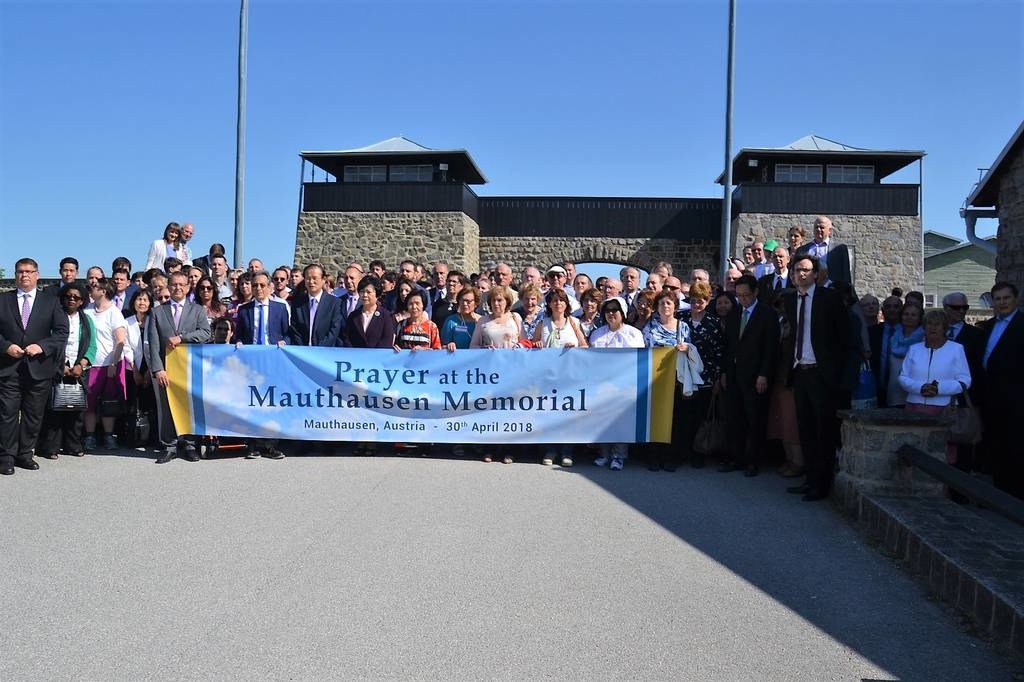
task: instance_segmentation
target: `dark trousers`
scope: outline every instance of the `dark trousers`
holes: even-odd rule
[[[1021,424],[1014,422],[1013,415],[1006,412],[987,410],[982,412],[986,431],[986,444],[990,456],[994,486],[1001,490],[1020,499],[1024,499],[1024,456],[1021,449],[1019,434],[1015,433]]]
[[[816,492],[827,494],[831,487],[834,473],[836,444],[838,440],[839,421],[837,415],[837,392],[834,386],[830,388],[817,368],[795,370],[793,388],[797,417],[797,422],[807,475],[807,483]]]
[[[52,383],[50,379],[36,380],[30,376],[23,363],[14,374],[0,379],[0,467],[11,467],[15,460],[26,462],[31,460],[41,429],[42,421],[47,401],[49,399]]]
[[[759,395],[753,385],[742,385],[731,376],[727,384],[726,401],[728,408],[728,421],[732,442],[732,459],[745,465],[760,465],[765,441],[767,421],[769,390]]]
[[[84,411],[55,411],[47,409],[44,418],[37,451],[43,454],[55,454],[61,452],[70,455],[76,455],[84,451],[83,445],[84,423]]]
[[[709,388],[696,391],[691,398],[679,401],[679,409],[673,423],[673,441],[682,459],[687,459],[697,456],[703,458],[703,455],[696,455],[693,451],[693,445],[697,430],[704,421],[711,403],[713,390]]]

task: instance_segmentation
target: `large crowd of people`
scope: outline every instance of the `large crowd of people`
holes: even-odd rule
[[[722,471],[757,476],[769,461],[781,461],[780,475],[801,480],[787,490],[810,502],[828,497],[841,440],[837,410],[852,406],[869,381],[870,404],[934,414],[954,407],[966,392],[981,409],[985,438],[975,446],[949,444],[948,460],[967,472],[977,468],[991,472],[997,487],[1024,499],[1024,456],[1009,430],[1024,417],[1024,318],[1018,312],[1018,287],[998,281],[991,289],[993,313],[976,326],[966,322],[970,299],[964,293],[947,294],[940,309],[925,311],[921,294],[894,289],[884,300],[854,293],[849,250],[831,237],[831,220],[821,215],[809,229],[795,224],[780,240],[757,241],[727,265],[723,286],[716,286],[705,269],[677,273],[670,263],[657,263],[643,281],[639,268],[624,266],[617,277],[590,277],[569,260],[525,267],[518,278],[505,262],[484,273],[461,273],[442,261],[427,266],[410,257],[397,264],[353,262],[335,276],[319,264],[267,266],[258,258],[231,270],[222,245],[214,243],[202,257],[192,257],[193,225],[170,223],[148,250],[145,270],[133,271],[130,259],[115,257],[109,271],[93,264],[79,280],[80,262],[70,255],[59,262],[60,282],[38,290],[39,264],[27,256],[15,264],[16,289],[5,293],[0,308],[0,475],[40,468],[34,457],[53,459],[118,448],[118,424],[127,423],[126,408],[154,416],[151,436],[160,464],[178,456],[195,462],[215,439],[176,433],[168,405],[166,352],[183,343],[225,343],[457,351],[463,349],[675,347],[688,368],[675,396],[671,444],[594,444],[594,464],[621,471],[631,453],[644,459],[649,469],[674,471],[685,462],[700,468],[714,454]],[[454,453],[511,463],[521,447],[480,442],[452,447]],[[695,437],[711,413],[724,418],[726,441],[717,453],[696,445]],[[583,448],[552,444],[535,448],[542,464],[570,466]],[[282,459],[289,446],[276,440],[250,439],[245,456]],[[375,444],[351,444],[360,455],[376,452]]]

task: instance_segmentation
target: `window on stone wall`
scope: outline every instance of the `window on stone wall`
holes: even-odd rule
[[[822,183],[822,166],[819,164],[776,164],[775,169],[775,182],[780,183]]]
[[[870,184],[874,182],[874,167],[869,165],[835,165],[831,164],[827,166],[827,183]]]
[[[433,167],[430,165],[394,165],[390,167],[390,182],[430,182],[433,178]]]
[[[343,182],[363,183],[376,182],[382,183],[387,181],[387,167],[384,165],[360,165],[358,166],[344,166]]]

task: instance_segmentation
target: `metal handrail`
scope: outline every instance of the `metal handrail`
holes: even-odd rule
[[[1006,493],[908,444],[904,444],[895,452],[901,461],[917,468],[932,477],[983,506],[1020,525],[1024,525],[1024,501]]]

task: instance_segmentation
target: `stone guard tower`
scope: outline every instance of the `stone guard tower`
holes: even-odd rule
[[[783,245],[789,228],[798,224],[807,230],[807,242],[813,239],[812,227],[816,216],[823,213],[833,221],[833,239],[848,245],[851,254],[854,284],[859,294],[887,295],[892,286],[901,286],[904,290],[919,288],[924,281],[923,236],[919,206],[922,151],[888,151],[857,148],[809,134],[782,148],[743,148],[733,160],[733,201],[732,242],[737,257],[752,241],[775,238]],[[883,179],[915,162],[919,164],[918,182],[913,184],[881,183]],[[725,174],[716,180],[721,184]]]
[[[343,271],[350,261],[380,258],[394,267],[403,258],[413,255],[424,262],[443,260],[466,273],[479,270],[479,227],[475,219],[477,198],[468,185],[486,183],[485,177],[466,150],[432,150],[400,136],[367,147],[333,152],[302,152],[302,196],[297,228],[295,263],[322,263],[329,273]],[[318,181],[317,170],[324,173]],[[307,163],[311,174],[307,180]]]

